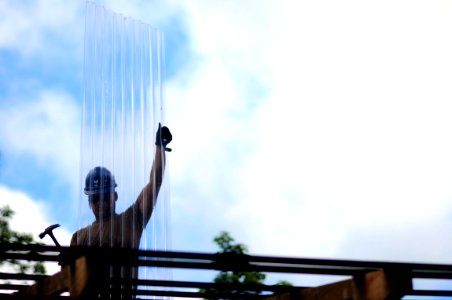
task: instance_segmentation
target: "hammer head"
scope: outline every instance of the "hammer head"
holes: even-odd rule
[[[55,224],[53,225],[52,225],[46,228],[43,232],[39,234],[39,238],[41,239],[46,235],[50,233],[52,233],[53,229],[60,227],[60,224]]]

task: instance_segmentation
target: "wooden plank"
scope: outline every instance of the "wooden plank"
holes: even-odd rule
[[[412,289],[412,281],[409,272],[402,270],[380,270],[366,273],[361,276],[356,276],[355,278],[328,284],[316,287],[302,289],[298,292],[276,295],[266,298],[266,300],[368,300],[399,299]]]
[[[101,279],[106,275],[101,276],[101,272],[106,270],[100,268],[99,264],[92,258],[84,256],[75,260],[73,264],[69,265],[69,279],[68,286],[71,297],[89,297],[93,295],[99,288],[101,283]]]
[[[267,300],[290,300],[294,299],[292,294],[290,293],[282,293],[284,294],[275,295],[264,299]]]
[[[320,300],[324,299],[333,300],[350,300],[355,299],[356,295],[356,291],[355,286],[353,279],[349,279],[320,286],[316,287],[308,288],[304,288],[294,292],[290,293],[286,293],[265,298],[267,300]]]
[[[359,295],[357,299],[375,300],[388,299],[401,299],[406,293],[412,289],[412,280],[409,272],[402,270],[380,270],[367,273],[361,278],[355,276],[355,281],[357,293]]]
[[[89,261],[87,257],[84,256],[77,259],[72,263],[62,267],[61,271],[38,281],[38,282],[19,291],[17,295],[32,296],[50,296],[59,295],[64,292],[68,291],[72,297],[80,297],[84,295],[88,295],[94,288],[98,280],[94,280],[96,275],[93,271],[94,267]]]
[[[47,296],[58,295],[68,290],[68,271],[64,268],[59,272],[53,275],[45,278],[39,281],[35,284],[22,289],[18,293],[19,295],[40,296]]]
[[[351,279],[345,280],[324,285],[314,288],[306,289],[301,291],[299,299],[308,300],[328,299],[341,300],[348,300],[355,299],[356,296],[355,291],[354,281]]]

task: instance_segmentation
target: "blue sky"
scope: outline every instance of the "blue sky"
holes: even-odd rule
[[[452,83],[452,4],[448,1],[297,1],[223,1],[106,1],[97,1],[113,10],[143,21],[164,31],[166,39],[166,120],[174,135],[170,160],[172,245],[175,250],[216,251],[211,239],[222,230],[227,230],[255,254],[313,257],[451,263],[452,240],[449,233],[452,226],[452,142],[451,137]],[[31,1],[0,1],[0,148],[1,154],[0,201],[18,207],[17,224],[22,230],[37,233],[49,223],[63,224],[59,233],[62,244],[76,228],[76,207],[79,200],[79,149],[83,67],[84,1],[35,0]]]

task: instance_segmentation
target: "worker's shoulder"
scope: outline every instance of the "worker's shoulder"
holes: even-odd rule
[[[86,235],[88,233],[91,226],[91,224],[83,228],[79,229],[73,233],[73,239],[75,236],[79,236]]]
[[[87,234],[88,233],[94,230],[97,230],[101,223],[105,223],[107,222],[103,222],[95,221],[90,224],[85,226],[85,227],[78,229],[73,235]]]

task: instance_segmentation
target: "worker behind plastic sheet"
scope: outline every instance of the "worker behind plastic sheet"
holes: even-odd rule
[[[165,151],[172,151],[166,147],[172,140],[172,135],[170,131],[167,127],[162,127],[159,123],[159,127],[156,134],[156,150],[153,165],[150,174],[149,181],[142,190],[133,204],[122,213],[117,214],[115,204],[118,199],[118,195],[115,189],[117,186],[114,176],[107,168],[98,166],[89,171],[86,177],[84,192],[88,197],[88,203],[95,217],[95,221],[91,224],[79,230],[73,234],[70,245],[75,246],[105,247],[112,248],[128,248],[137,249],[144,229],[150,218],[162,183],[165,166]],[[125,279],[136,279],[138,275],[138,269],[135,267],[126,267],[116,268],[110,267],[109,270],[103,270],[110,274],[104,273],[107,277]],[[109,286],[110,292],[117,287]],[[106,292],[102,292],[103,296],[105,296]],[[129,289],[134,287],[129,286]]]

